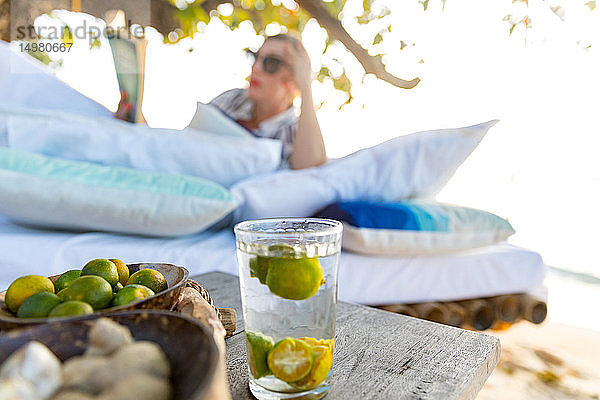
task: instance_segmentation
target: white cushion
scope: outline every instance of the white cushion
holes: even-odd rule
[[[97,230],[158,236],[172,236],[198,232],[214,224],[235,208],[237,204],[228,191],[220,185],[198,178],[143,172],[125,168],[101,166],[89,163],[50,158],[32,153],[26,153],[0,147],[0,212],[17,221],[38,225],[72,229]]]
[[[494,120],[469,127],[428,131],[398,137],[373,147],[359,151],[341,159],[332,161],[323,166],[309,169],[280,171],[269,175],[248,180],[233,186],[231,190],[243,203],[234,214],[234,221],[276,216],[305,217],[334,202],[356,200],[393,201],[418,197],[425,198],[433,196],[442,189],[460,165],[471,153],[480,142],[486,133],[498,120]]]
[[[205,104],[198,101],[196,112],[188,127],[198,130],[226,136],[241,137],[254,137],[251,133],[231,118],[226,115],[219,109],[215,106],[211,104]]]
[[[510,228],[499,228],[495,230],[478,230],[458,232],[405,231],[404,230],[360,228],[344,223],[343,244],[344,249],[363,254],[378,256],[405,256],[428,255],[438,255],[456,252],[480,247],[496,243],[505,240],[515,232]]]
[[[139,124],[133,124],[112,118],[82,116],[68,113],[51,112],[28,109],[11,109],[0,106],[0,129],[4,126],[7,145],[15,149],[73,160],[94,162],[105,165],[127,167],[146,171],[195,176],[207,179],[227,186],[251,176],[272,171],[279,167],[281,160],[281,142],[273,139],[226,136],[188,129],[182,131],[166,129],[155,129]],[[0,139],[4,133],[0,131]]]
[[[113,115],[108,109],[85,96],[56,77],[52,70],[33,58],[17,51],[12,51],[9,44],[0,40],[0,105],[18,106],[70,112],[84,115],[109,117]]]

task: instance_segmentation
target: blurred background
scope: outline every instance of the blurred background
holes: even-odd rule
[[[600,220],[600,158],[596,155],[600,142],[599,104],[600,82],[600,13],[594,1],[571,1],[564,6],[547,1],[488,1],[462,0],[436,1],[350,0],[328,2],[342,12],[338,17],[346,31],[372,55],[381,55],[388,72],[408,80],[418,76],[422,81],[413,89],[401,89],[365,73],[361,64],[341,44],[328,40],[328,35],[315,19],[304,20],[302,38],[312,60],[316,79],[313,88],[318,114],[329,157],[340,157],[397,136],[423,130],[469,125],[492,119],[500,120],[438,197],[440,201],[484,209],[509,219],[517,231],[509,242],[541,253],[550,270],[547,280],[549,320],[600,330],[600,323],[594,303],[600,299],[600,271],[596,250]],[[230,22],[237,12],[231,4],[223,4],[193,26],[194,36],[168,37],[151,28],[146,29],[147,42],[143,112],[150,127],[184,128],[191,120],[198,101],[206,102],[227,89],[245,86],[251,65],[243,49],[257,49],[263,40],[250,21]],[[66,83],[114,111],[118,107],[119,91],[110,47],[103,36],[91,44],[85,39],[75,38],[70,53],[55,53],[46,61]],[[39,18],[56,18],[61,24],[78,25],[84,18],[91,25],[104,26],[104,21],[81,13],[61,11]],[[271,5],[294,12],[299,6],[293,1],[271,0]],[[286,31],[285,27],[273,20],[263,28],[268,35]],[[180,10],[186,10],[186,2],[174,2]]]

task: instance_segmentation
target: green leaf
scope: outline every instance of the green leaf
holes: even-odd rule
[[[52,61],[46,52],[42,52],[36,51],[38,52],[29,51],[28,54],[34,58],[46,65],[49,65]]]
[[[423,5],[424,11],[427,10],[429,4],[429,0],[420,0],[419,3]]]
[[[375,45],[381,43],[383,40],[383,36],[379,33],[374,37],[373,41],[373,45]]]
[[[348,93],[348,97],[346,101],[342,104],[340,106],[338,109],[340,110],[345,106],[351,103],[353,99],[353,97],[351,93]],[[364,106],[363,104],[363,108],[364,110]]]
[[[322,66],[317,75],[316,78],[319,82],[323,83],[326,77],[327,78],[331,78],[331,73],[329,69],[327,67],[323,66]]]
[[[346,92],[349,92],[351,87],[351,83],[344,71],[339,77],[333,79],[333,84],[335,89]]]
[[[595,11],[596,5],[596,1],[594,0],[590,1],[589,1],[585,3],[584,3],[589,9],[593,11],[594,9]]]
[[[402,50],[406,47],[408,46],[405,42],[401,40],[400,45],[400,50]]]
[[[63,29],[62,38],[62,42],[66,45],[72,45],[73,43],[73,36],[70,27],[67,25],[65,25]]]
[[[96,37],[95,37],[90,46],[90,50],[96,47],[99,48],[100,48],[101,44],[100,40]]]
[[[558,17],[562,20],[564,20],[564,16],[565,12],[564,8],[559,5],[557,6],[551,7],[552,12]]]
[[[509,30],[509,36],[512,35],[512,34],[514,30],[517,25],[518,24],[512,24],[512,25]]]

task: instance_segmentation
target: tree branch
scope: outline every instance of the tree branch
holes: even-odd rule
[[[3,40],[9,43],[10,39],[10,23],[9,0],[0,0],[0,40]]]
[[[326,30],[332,38],[341,42],[356,58],[363,67],[366,73],[372,73],[378,78],[398,87],[406,89],[410,89],[414,87],[421,81],[418,77],[408,81],[397,77],[387,71],[384,65],[379,57],[372,56],[350,36],[336,16],[334,16],[321,4],[321,0],[295,0],[299,5],[318,21],[321,26]]]

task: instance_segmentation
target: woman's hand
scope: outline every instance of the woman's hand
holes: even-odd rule
[[[294,142],[294,146],[289,161],[292,169],[299,169],[312,167],[324,164],[327,159],[324,143],[314,108],[311,85],[312,81],[312,73],[309,56],[300,42],[295,47],[290,43],[284,55],[289,62],[292,68],[295,84],[301,92],[302,101],[301,110]]]
[[[130,122],[132,121],[132,104],[128,101],[126,92],[121,90],[121,98],[118,107],[117,111],[113,114],[115,118]]]
[[[293,75],[294,82],[303,95],[311,90],[312,76],[312,72],[309,57],[303,45],[299,42],[295,45],[288,42],[284,53],[285,60],[290,64]]]

